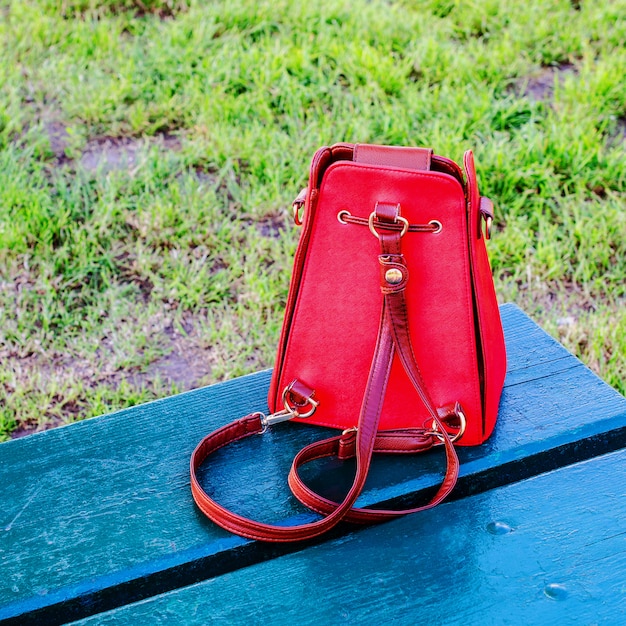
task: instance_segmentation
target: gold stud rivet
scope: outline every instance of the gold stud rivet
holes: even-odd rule
[[[403,274],[399,269],[395,268],[391,268],[386,271],[385,276],[385,280],[390,284],[395,285],[400,283],[403,279]]]

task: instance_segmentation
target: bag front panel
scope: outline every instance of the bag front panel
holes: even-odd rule
[[[401,241],[410,274],[406,295],[413,347],[428,391],[437,407],[460,401],[468,417],[468,427],[460,444],[472,445],[483,440],[481,399],[477,364],[464,191],[459,182],[447,174],[415,171],[340,161],[330,166],[324,175],[317,199],[314,218],[306,223],[311,232],[303,233],[304,261],[293,309],[284,318],[291,321],[284,333],[283,361],[277,364],[271,397],[279,398],[283,388],[296,378],[315,389],[320,408],[308,423],[346,429],[356,425],[376,341],[382,305],[379,274],[379,243],[366,226],[340,223],[336,216],[342,209],[366,220],[378,202],[400,203],[402,216],[414,224],[424,224],[437,219],[443,227],[440,233],[407,233]],[[396,356],[381,416],[380,430],[421,426],[428,420],[428,415]]]

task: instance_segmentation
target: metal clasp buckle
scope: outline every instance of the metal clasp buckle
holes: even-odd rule
[[[266,415],[260,412],[260,419],[262,426],[261,434],[266,432],[269,427],[282,422],[290,420],[295,417],[293,413],[285,409],[282,410],[270,415]]]
[[[265,432],[270,426],[296,418],[304,419],[313,415],[320,403],[311,396],[307,398],[304,406],[310,405],[310,409],[301,413],[301,407],[296,406],[289,403],[288,393],[292,390],[293,382],[285,388],[282,395],[283,409],[267,416],[262,413],[259,414],[261,423],[263,427],[261,434]]]
[[[408,220],[400,215],[397,215],[394,223],[401,223],[402,227],[400,237],[403,237],[407,233],[409,228],[409,224]],[[376,212],[373,210],[368,219],[368,225],[371,233],[378,239],[380,239],[380,234],[376,230],[374,220],[376,216]]]

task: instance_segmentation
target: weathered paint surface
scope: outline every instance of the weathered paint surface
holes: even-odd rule
[[[622,450],[452,503],[384,525],[365,529],[308,549],[81,621],[82,625],[122,626],[141,623],[212,624],[407,624],[509,625],[530,624],[623,624],[626,613],[626,591],[623,584],[626,565],[626,451]]]
[[[302,547],[267,546],[235,537],[211,524],[195,509],[188,487],[188,457],[200,438],[214,428],[254,410],[264,410],[270,372],[260,373],[0,445],[0,620],[14,618],[17,624],[66,622],[230,572],[293,551]],[[494,435],[483,447],[459,449],[463,465],[457,496],[477,493],[625,446],[626,440],[626,399],[605,384],[511,304],[502,307],[510,368],[501,404],[501,415]],[[292,457],[301,446],[322,436],[323,430],[286,424],[260,437],[251,438],[222,451],[206,465],[207,488],[222,502],[242,513],[270,521],[311,518],[290,496],[285,481]],[[414,501],[439,479],[442,457],[439,452],[412,458],[380,458],[360,503],[367,504],[391,500]],[[310,482],[331,495],[338,494],[349,479],[351,468],[331,463],[306,469]]]

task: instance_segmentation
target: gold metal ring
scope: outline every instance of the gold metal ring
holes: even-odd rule
[[[403,217],[398,215],[395,219],[395,223],[400,222],[402,225],[402,229],[400,235],[402,238],[408,231],[409,227],[409,223],[407,219]],[[368,224],[370,231],[376,238],[380,239],[380,236],[376,230],[374,224],[375,212],[373,211],[370,215],[368,220]]]
[[[491,216],[487,216],[485,219],[486,224],[485,229],[485,235],[487,240],[491,240],[492,230],[493,219]]]
[[[346,210],[340,210],[337,215],[337,218],[340,223],[344,225],[346,225],[349,223],[341,219],[345,216],[351,216],[350,212]]]
[[[301,226],[303,222],[300,216],[300,212],[304,205],[304,203],[296,202],[294,202],[292,206],[293,212],[294,223],[298,226]]]
[[[460,439],[463,435],[466,429],[467,422],[466,417],[462,409],[458,408],[455,413],[459,419],[460,424],[459,429],[453,436],[449,436],[451,443],[454,443]],[[445,437],[440,433],[436,422],[433,420],[431,428],[431,433],[438,438],[443,442]]]
[[[434,234],[441,232],[442,228],[442,224],[440,221],[436,220],[430,220],[428,223],[436,228],[431,232]]]
[[[300,413],[297,407],[291,406],[288,401],[287,397],[291,387],[289,384],[284,390],[282,395],[282,399],[285,410],[291,414],[294,418],[298,418],[303,419],[312,416],[315,412],[318,407],[320,403],[312,398],[308,398],[307,401],[311,406],[310,410],[304,413]]]

